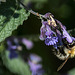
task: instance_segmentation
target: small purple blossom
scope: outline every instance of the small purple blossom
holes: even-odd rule
[[[33,42],[29,40],[28,41],[25,37],[24,39],[23,37],[22,42],[26,47],[29,51],[33,46]]]
[[[63,28],[62,32],[63,30],[63,38],[67,38],[66,39],[68,43],[72,43],[72,41],[73,41],[71,37],[65,29]]]
[[[60,31],[58,30],[56,30],[57,35],[58,39],[58,43],[60,47],[61,46],[63,45],[62,39],[62,35]]]
[[[15,51],[10,51],[9,58],[11,59],[19,57],[18,56],[17,52]]]
[[[32,75],[36,75],[37,74],[38,75],[37,70],[43,67],[41,66],[43,65],[32,63],[34,62],[28,61],[29,67],[30,65],[30,70],[32,71]]]
[[[18,55],[16,51],[14,51],[18,48],[17,47],[16,45],[12,45],[11,41],[9,40],[7,40],[7,44],[8,46],[7,50],[11,51],[10,52],[9,57],[10,59],[18,57]]]
[[[50,14],[53,18],[54,16],[50,13],[46,13],[45,16],[46,18],[50,18]]]
[[[47,27],[46,29],[47,24],[46,20],[44,23],[42,20],[42,28],[41,26],[40,31],[41,33],[39,38],[41,39],[39,40],[45,40],[46,36],[45,34],[46,32]]]
[[[13,50],[17,48],[17,46],[13,45],[12,44],[10,40],[7,41],[8,49],[9,50],[13,49],[11,50]]]
[[[49,45],[54,45],[57,44],[58,41],[58,36],[56,35],[56,32],[54,31],[56,29],[52,30],[53,25],[52,27],[49,25],[48,21],[44,21],[44,20],[42,20],[42,26],[40,30],[41,33],[41,35],[40,35],[40,40],[45,40],[45,44],[49,46]],[[52,23],[52,20],[53,20],[53,24],[55,21],[52,19],[52,17],[50,18],[50,15],[52,15],[50,13],[45,14],[45,17],[50,19],[49,20],[51,20]],[[52,20],[51,19],[52,19]]]
[[[45,40],[45,44],[49,46],[49,45],[53,45],[57,43],[58,41],[58,37],[56,37],[56,33],[53,31],[51,29],[47,22],[48,21],[42,21],[42,25],[43,24],[40,30],[41,32],[40,38],[41,40]]]
[[[34,54],[32,54],[31,53],[30,58],[28,61],[29,67],[30,65],[30,70],[32,71],[32,75],[43,75],[44,71],[42,68],[42,65],[38,63],[41,62],[42,59],[40,59],[42,58]]]
[[[53,31],[51,29],[47,22],[48,21],[42,21],[42,25],[43,24],[40,30],[41,31],[40,40],[45,40],[45,44],[48,45],[53,45],[57,43],[58,42],[58,38],[54,36],[56,36],[56,33]]]
[[[30,60],[36,63],[37,63],[42,61],[41,57],[36,55],[37,54],[30,54]]]
[[[66,27],[62,25],[62,23],[60,21],[56,20],[56,22],[60,25],[61,29],[61,31],[64,33],[62,35],[64,36],[61,38],[66,38],[66,39],[68,43],[72,43],[73,41],[71,37],[66,30]]]
[[[51,29],[47,24],[46,29],[45,35],[47,36],[50,36],[54,34],[55,35],[57,34],[55,32],[51,30]]]
[[[45,44],[49,46],[49,45],[53,45],[57,43],[58,41],[58,37],[50,37],[48,36],[45,40]]]

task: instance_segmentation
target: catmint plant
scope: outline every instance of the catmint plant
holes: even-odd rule
[[[26,39],[26,38],[12,37],[8,37],[10,38],[6,39],[7,45],[7,49],[10,53],[9,54],[9,58],[12,59],[18,58],[19,54],[19,52],[17,51],[22,51],[23,47],[20,43],[24,44],[28,50],[32,48],[33,46],[33,45],[32,41]],[[28,54],[28,57],[22,58],[24,59],[28,59],[26,60],[25,60],[28,64],[30,68],[30,70],[32,73],[32,75],[43,75],[44,73],[44,71],[41,63],[40,65],[41,60],[42,62],[42,58],[39,56],[35,54]],[[26,54],[26,53],[25,52],[25,54]]]
[[[6,39],[7,45],[7,50],[10,52],[9,57],[9,58],[13,59],[11,58],[15,58],[18,57],[18,51],[22,51],[22,47],[23,48],[21,44],[19,43],[22,43],[25,47],[26,45],[26,47],[28,50],[32,48],[33,46],[33,45],[32,41],[28,40],[25,38],[21,38],[17,37],[19,38],[15,37],[11,36],[13,37],[8,37],[10,38]]]
[[[24,7],[24,8],[26,8],[29,12],[37,16],[39,16],[40,20],[41,18],[42,25],[40,29],[40,38],[39,36],[40,40],[45,41],[45,44],[48,46],[52,45],[54,47],[54,51],[53,49],[55,55],[56,55],[59,59],[64,60],[66,61],[56,70],[58,71],[62,68],[69,58],[71,58],[75,56],[75,42],[74,37],[73,37],[67,32],[66,27],[67,26],[64,26],[61,22],[54,18],[54,17],[51,13],[47,13],[44,15],[42,15],[38,13],[34,12],[34,11],[27,8],[25,7],[27,6],[24,6],[24,4],[20,2]]]
[[[58,60],[50,54],[52,51],[53,53],[58,59],[63,60],[65,61],[58,67],[57,71],[61,70],[61,69],[68,60],[70,58],[74,58],[75,56],[75,32],[73,32],[73,36],[70,32],[67,27],[69,27],[67,24],[67,26],[62,23],[57,19],[55,18],[57,13],[59,14],[58,17],[61,13],[63,16],[63,12],[65,13],[64,9],[66,9],[66,8],[70,2],[65,6],[66,3],[65,1],[48,1],[51,2],[56,3],[58,4],[54,4],[48,3],[50,4],[50,8],[48,5],[48,7],[46,6],[49,10],[55,9],[56,7],[56,12],[52,11],[56,14],[54,16],[52,13],[48,12],[43,15],[44,14],[39,14],[39,13],[32,10],[36,10],[33,7],[33,6],[38,5],[40,9],[42,5],[41,4],[42,2],[46,2],[47,0],[12,0],[0,0],[0,35],[0,48],[1,52],[0,57],[1,58],[0,61],[2,61],[2,67],[0,68],[2,72],[3,65],[5,65],[9,70],[9,71],[19,75],[53,75],[61,75],[63,74],[58,74],[54,69],[54,67],[57,67],[53,65],[59,65],[60,61],[59,63],[55,63],[54,61],[58,62],[56,61]],[[24,21],[27,20],[29,16],[32,17],[30,14],[34,15],[40,19],[40,25],[42,26],[38,26],[39,28],[36,27],[36,24],[33,26],[32,27],[32,23],[34,24],[36,21],[32,19],[28,26],[28,23],[28,22]],[[34,26],[35,27],[34,34],[32,33],[30,37],[30,34],[31,32],[30,27],[32,30]],[[39,33],[36,37],[35,35],[36,28],[37,28],[39,32]],[[45,68],[47,69],[48,65],[49,67],[49,73],[51,74],[47,74]],[[69,74],[66,72],[62,75],[67,74],[65,75]],[[18,28],[19,29],[20,30],[13,31]],[[12,31],[14,36],[12,36],[11,37]],[[27,38],[25,33],[27,33],[28,37]],[[24,35],[20,34],[23,32],[24,32]],[[48,52],[48,49],[46,48],[49,48],[50,52]],[[60,9],[63,9],[62,12],[58,12],[62,10]],[[44,10],[40,12],[42,13],[45,9],[44,7]],[[25,27],[24,29],[23,29],[20,27]],[[52,61],[56,64],[51,63]],[[22,26],[18,27],[20,25],[24,25]],[[25,29],[26,28],[27,25],[28,29]],[[23,30],[21,32],[20,28]],[[45,61],[42,63],[43,59]],[[30,21],[31,18],[28,19],[30,20],[27,21]],[[72,24],[72,21],[69,23]],[[0,74],[1,75],[6,75],[4,74]],[[65,3],[64,5],[61,4]],[[69,12],[68,10],[67,15]],[[64,6],[66,7],[64,8],[63,8]],[[72,19],[73,21],[72,17],[70,20]],[[32,36],[33,34],[34,36],[34,37]],[[37,39],[38,37],[39,41]],[[33,8],[28,8],[31,7]],[[75,31],[74,28],[73,30]],[[47,59],[50,58],[52,59]],[[56,60],[53,59],[55,58]],[[51,8],[52,5],[52,9]],[[72,7],[74,7],[73,5]],[[29,36],[29,40],[28,38]],[[49,56],[51,55],[51,57]],[[53,67],[53,71],[52,69]],[[36,40],[38,41],[35,41]],[[39,43],[36,43],[37,42]],[[47,53],[49,54],[46,54]],[[52,73],[53,72],[55,73]]]

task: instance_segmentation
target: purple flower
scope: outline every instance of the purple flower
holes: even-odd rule
[[[42,65],[38,63],[42,60],[41,57],[38,56],[34,54],[32,54],[31,53],[30,58],[28,61],[29,67],[30,65],[30,70],[32,71],[32,75],[43,75],[44,71],[42,68]]]
[[[18,56],[17,52],[15,51],[10,51],[9,58],[11,59],[19,57]]]
[[[41,34],[40,35],[40,40],[45,40],[45,44],[49,46],[49,45],[53,45],[54,48],[59,49],[57,48],[64,45],[65,47],[65,44],[70,43],[74,42],[72,41],[75,40],[75,38],[69,35],[67,31],[66,32],[66,27],[64,25],[63,26],[61,22],[53,18],[55,17],[50,13],[47,13],[44,15],[46,20],[44,22],[44,18],[42,21],[42,26],[40,30]],[[66,38],[66,42],[64,41]]]
[[[60,25],[61,29],[61,30],[63,33],[63,37],[61,38],[66,38],[66,39],[68,43],[72,43],[73,41],[71,37],[66,30],[66,27],[62,25],[62,23],[60,21],[56,20],[56,22]]]
[[[11,59],[14,58],[16,58],[18,55],[17,50],[21,51],[22,50],[22,46],[18,43],[21,43],[25,45],[27,49],[31,49],[33,47],[33,43],[25,38],[18,38],[14,37],[10,37],[6,40],[7,42],[7,51],[8,49],[10,53],[9,56]]]
[[[51,30],[51,29],[47,24],[46,29],[45,35],[47,36],[50,36],[54,34],[55,35],[57,34],[55,32]]]
[[[10,59],[18,57],[18,55],[16,51],[14,51],[18,48],[17,47],[16,45],[12,45],[12,42],[9,40],[7,40],[7,44],[8,46],[7,51],[8,49],[10,53],[9,56]]]
[[[24,39],[23,37],[22,42],[26,47],[29,51],[33,46],[33,42],[29,40],[28,41],[25,37]]]
[[[38,74],[37,71],[38,69],[42,68],[42,65],[40,64],[36,64],[30,61],[28,61],[29,67],[30,65],[30,70],[32,71],[32,75],[34,75]]]
[[[7,40],[8,50],[11,50],[9,51],[14,50],[18,47],[17,46],[13,45],[12,44],[10,40]]]
[[[61,46],[63,45],[62,39],[62,35],[60,31],[58,30],[56,30],[57,35],[58,39],[58,45]]]
[[[45,34],[46,35],[45,44],[49,46],[49,45],[53,45],[57,43],[58,41],[58,37],[56,37],[56,33],[54,31],[53,32],[49,26],[45,27],[47,28],[47,30]]]
[[[30,60],[36,63],[40,62],[41,61],[42,61],[41,57],[36,55],[37,54],[30,54]]]
[[[49,26],[47,21],[43,21],[42,19],[42,26],[40,30],[41,34],[40,35],[40,40],[46,40],[44,39],[48,36],[51,36],[52,34],[56,35],[54,31],[51,30],[50,26]]]
[[[45,40],[45,44],[49,46],[50,45],[55,45],[58,41],[58,37],[50,37],[48,36]]]
[[[39,38],[41,39],[39,40],[45,40],[46,36],[45,34],[47,30],[46,26],[48,25],[47,22],[48,21],[42,21],[42,26],[40,30],[41,33]]]
[[[46,13],[45,16],[46,18],[50,18],[50,14],[53,18],[54,16],[50,13]]]
[[[58,41],[58,37],[57,37],[55,32],[51,30],[51,27],[49,26],[47,21],[43,21],[42,19],[42,26],[40,30],[41,31],[40,40],[45,40],[45,44],[49,46],[50,45],[55,45]]]
[[[72,43],[72,41],[73,41],[71,37],[65,29],[64,27],[62,31],[63,31],[63,38],[67,38],[66,39],[68,43]]]

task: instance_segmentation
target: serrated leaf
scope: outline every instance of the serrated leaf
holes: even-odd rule
[[[16,1],[14,0],[10,1],[12,0],[7,0],[6,2],[1,4],[0,7],[0,42],[1,42],[6,38],[11,35],[13,30],[17,29],[17,28],[20,24],[21,26],[23,22],[25,19],[26,21],[30,13],[29,12],[27,13],[25,9],[21,8],[17,5]]]
[[[9,57],[9,51],[5,50],[2,54],[2,57],[3,63],[11,72],[21,75],[31,75],[29,68],[29,66],[27,65],[28,64],[24,62],[20,57],[11,59]]]

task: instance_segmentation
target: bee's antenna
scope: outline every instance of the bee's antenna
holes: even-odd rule
[[[63,63],[58,67],[57,71],[59,71],[65,64],[70,57],[70,54]]]

